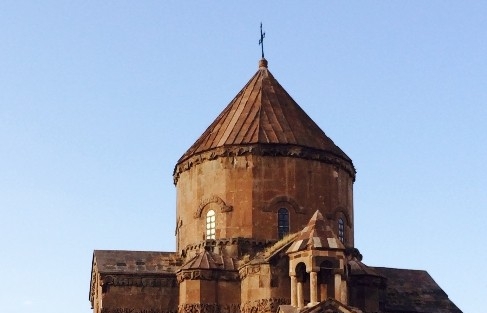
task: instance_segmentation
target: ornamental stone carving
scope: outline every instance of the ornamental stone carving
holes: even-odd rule
[[[241,280],[245,279],[248,275],[251,275],[260,273],[262,268],[260,264],[256,264],[258,265],[248,265],[241,268],[240,268],[239,272],[239,276]]]
[[[218,246],[222,246],[237,245],[241,247],[251,247],[255,249],[262,249],[267,246],[276,242],[275,240],[254,240],[246,238],[236,237],[231,238],[207,239],[191,245],[187,245],[183,250],[187,253],[190,251],[201,251],[208,248],[212,251],[214,247]]]
[[[238,271],[226,270],[218,270],[196,269],[190,270],[183,270],[177,273],[177,282],[180,283],[186,280],[216,280],[235,281],[239,279]]]
[[[91,283],[90,294],[90,301],[93,303],[94,300],[96,295],[96,290],[98,283],[96,272],[97,271],[92,271]]]
[[[176,279],[175,275],[172,277],[150,277],[152,276],[144,277],[139,277],[128,275],[104,275],[101,280],[103,285],[124,286],[150,287],[177,287]]]

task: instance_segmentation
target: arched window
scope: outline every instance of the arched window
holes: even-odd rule
[[[289,233],[289,213],[287,209],[285,208],[280,208],[278,211],[278,238],[281,239],[287,234]]]
[[[341,218],[339,218],[338,221],[338,234],[339,240],[343,243],[345,243],[345,229],[344,220]]]
[[[206,215],[206,239],[215,239],[215,238],[216,218],[214,210],[209,210]]]

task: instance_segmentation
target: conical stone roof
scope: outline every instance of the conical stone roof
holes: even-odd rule
[[[289,248],[285,253],[291,253],[306,250],[315,249],[319,250],[338,249],[344,250],[345,248],[342,242],[340,241],[331,228],[325,221],[321,213],[317,210],[312,217],[305,228],[302,230]]]
[[[259,63],[259,69],[250,80],[200,137],[183,155],[177,163],[174,174],[175,182],[181,172],[204,159],[211,159],[223,155],[241,154],[249,152],[254,154],[285,155],[299,157],[319,159],[331,163],[336,163],[347,170],[354,178],[355,170],[351,160],[320,128],[303,110],[282,87],[267,68],[267,60],[263,59]],[[279,147],[280,153],[268,149]],[[208,152],[212,152],[205,156],[201,155]]]

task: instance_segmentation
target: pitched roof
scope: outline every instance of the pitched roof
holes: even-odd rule
[[[179,160],[178,164],[186,160],[192,156],[218,147],[254,144],[268,144],[291,145],[326,151],[351,163],[350,158],[338,147],[334,143],[291,97],[277,81],[267,68],[267,60],[263,59],[259,63],[259,69],[245,86],[200,137],[186,152]]]
[[[344,244],[340,241],[331,228],[325,221],[321,213],[317,210],[312,217],[307,225],[300,233],[294,241],[294,242],[287,251],[287,253],[296,252],[309,249],[316,249],[320,250],[329,249],[345,249]]]
[[[461,310],[449,299],[447,294],[443,291],[433,279],[426,271],[418,270],[402,269],[378,267],[373,267],[374,270],[387,279],[386,296],[384,303],[384,312],[417,312],[440,313],[461,313]]]
[[[366,265],[360,261],[356,259],[355,259],[347,261],[349,266],[350,266],[351,275],[363,275],[372,276],[383,277],[373,268]]]
[[[185,263],[181,268],[181,270],[192,269],[210,269],[233,270],[237,270],[237,264],[236,260],[230,257],[223,256],[209,251],[205,250],[194,257]]]
[[[133,273],[142,274],[174,274],[181,263],[179,258],[176,253],[172,252],[133,251],[115,250],[95,250],[93,254],[93,266],[96,266],[99,273],[122,274],[129,274]]]

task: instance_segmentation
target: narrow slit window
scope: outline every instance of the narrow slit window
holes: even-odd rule
[[[343,243],[345,243],[345,227],[344,222],[342,218],[339,218],[338,221],[338,234],[339,240]]]
[[[211,210],[209,210],[206,215],[206,239],[215,239],[216,220],[215,211]]]
[[[281,239],[286,235],[289,233],[289,213],[287,209],[285,208],[280,208],[278,211],[278,238]]]

